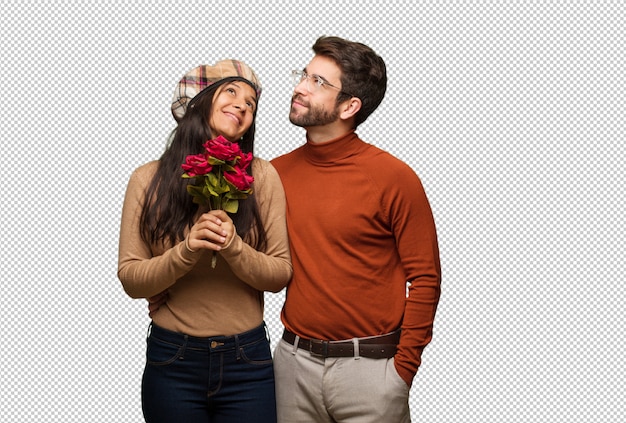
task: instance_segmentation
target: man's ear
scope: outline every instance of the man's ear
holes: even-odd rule
[[[340,107],[340,118],[343,120],[347,120],[354,117],[361,108],[362,104],[361,100],[357,97],[351,97],[351,98],[342,103]]]

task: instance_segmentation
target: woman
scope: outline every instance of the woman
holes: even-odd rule
[[[141,166],[131,175],[124,202],[120,234],[118,276],[129,296],[136,298],[148,298],[167,291],[166,301],[153,313],[147,344],[147,360],[142,383],[142,403],[146,422],[276,422],[273,368],[270,347],[263,318],[263,291],[277,292],[285,287],[292,274],[285,220],[285,197],[278,175],[270,163],[255,157],[249,168],[254,179],[252,194],[239,202],[239,210],[233,215],[196,205],[186,189],[189,179],[182,178],[182,165],[188,155],[202,153],[204,141],[221,135],[232,142],[237,142],[244,153],[253,153],[256,114],[261,85],[253,70],[238,60],[223,60],[212,66],[203,65],[188,72],[177,85],[171,109],[178,125],[165,152],[159,160]],[[210,265],[213,253],[219,256],[215,268]]]

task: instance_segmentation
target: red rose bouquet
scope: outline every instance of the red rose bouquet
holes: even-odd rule
[[[222,136],[206,141],[203,145],[205,150],[202,154],[188,155],[185,162],[181,166],[184,171],[182,178],[194,178],[196,183],[187,185],[187,190],[193,197],[194,204],[209,205],[210,210],[223,210],[230,213],[237,213],[239,202],[252,193],[252,184],[255,179],[246,172],[253,158],[252,153],[243,153],[238,144],[229,141]],[[215,267],[216,257],[214,253],[212,266]]]

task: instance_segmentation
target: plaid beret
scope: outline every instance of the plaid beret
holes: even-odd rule
[[[218,61],[215,65],[201,65],[188,71],[178,83],[175,89],[172,101],[171,110],[176,121],[180,121],[186,112],[189,102],[199,93],[204,89],[216,82],[229,77],[240,77],[248,81],[255,89],[258,98],[260,96],[262,88],[259,80],[257,76],[251,68],[243,62],[232,59]]]

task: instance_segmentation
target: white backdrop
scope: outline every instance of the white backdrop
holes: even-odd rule
[[[1,140],[1,371],[0,413],[2,422],[141,422],[140,389],[148,317],[145,301],[128,299],[116,277],[118,228],[125,186],[133,168],[159,157],[174,123],[168,107],[175,83],[191,67],[229,57],[243,59],[257,71],[264,85],[258,117],[258,155],[269,160],[302,144],[305,133],[289,124],[290,70],[303,67],[312,56],[310,47],[319,35],[337,35],[371,45],[388,63],[389,91],[381,106],[358,131],[362,138],[407,161],[423,180],[438,227],[443,272],[442,295],[431,344],[427,347],[409,399],[414,422],[619,422],[625,417],[623,368],[624,354],[624,141],[626,113],[624,32],[626,16],[618,1],[363,1],[110,1],[3,1],[0,22]],[[267,295],[266,316],[275,344],[282,329],[278,318],[283,296]]]

